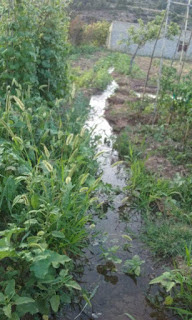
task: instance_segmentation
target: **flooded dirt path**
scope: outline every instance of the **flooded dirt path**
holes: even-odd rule
[[[118,160],[118,153],[113,148],[113,134],[112,129],[108,122],[104,117],[105,108],[107,99],[113,94],[118,86],[115,80],[106,90],[102,95],[92,96],[90,103],[91,107],[89,118],[85,126],[92,131],[93,137],[98,136],[102,136],[97,146],[98,152],[105,152],[98,159],[100,169],[103,174],[102,178],[103,182],[117,189],[110,196],[104,193],[99,195],[101,200],[107,203],[105,215],[101,218],[95,217],[96,230],[100,232],[86,252],[87,258],[87,262],[84,268],[84,273],[80,280],[82,287],[88,291],[93,293],[92,303],[92,307],[82,308],[81,312],[70,312],[64,317],[59,319],[68,319],[91,320],[95,319],[106,320],[125,320],[130,319],[126,313],[131,315],[136,320],[151,320],[149,319],[161,320],[174,319],[167,316],[163,313],[152,308],[148,302],[146,296],[150,280],[156,275],[160,274],[162,270],[155,263],[152,258],[150,253],[139,239],[139,235],[142,225],[141,215],[127,207],[122,206],[122,200],[125,196],[123,189],[126,185],[128,177],[125,166],[121,165],[113,167],[112,164]],[[141,276],[133,278],[125,274],[122,267],[125,260],[130,259],[135,255],[137,255],[146,262],[141,266]],[[102,247],[105,254],[113,255],[110,249],[119,246],[118,251],[114,253],[115,259],[122,259],[122,264],[107,262],[102,253]],[[128,240],[125,235],[131,236],[132,241]]]

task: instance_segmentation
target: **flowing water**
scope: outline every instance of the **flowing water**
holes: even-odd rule
[[[151,320],[149,319],[161,320],[174,319],[151,307],[146,298],[146,294],[152,277],[161,273],[161,269],[154,262],[149,251],[144,246],[138,237],[142,226],[142,222],[140,214],[128,207],[124,208],[122,205],[122,200],[125,196],[123,189],[126,185],[128,177],[126,169],[123,165],[112,167],[112,164],[118,160],[118,153],[113,148],[113,134],[112,129],[108,122],[104,117],[105,108],[107,99],[113,94],[118,86],[115,81],[105,90],[104,94],[92,96],[90,103],[91,107],[89,118],[85,126],[92,131],[93,137],[97,136],[101,137],[100,142],[97,147],[98,151],[104,152],[98,159],[100,169],[103,173],[102,179],[104,183],[108,184],[119,190],[111,195],[109,205],[106,206],[106,212],[103,218],[95,217],[96,229],[102,232],[90,246],[86,253],[87,259],[83,274],[80,280],[83,287],[90,292],[93,292],[92,304],[92,308],[88,307],[73,311],[69,310],[64,316],[60,316],[61,320],[65,319],[94,320],[92,319],[109,320],[124,320],[131,319],[125,314],[127,313],[134,317],[135,320]],[[137,255],[146,262],[142,265],[141,277],[133,278],[123,273],[122,265],[116,264],[117,270],[114,270],[114,265],[103,260],[101,246],[107,250],[115,245],[119,245],[119,249],[116,256],[123,261]],[[102,200],[107,201],[107,197],[105,193],[99,195]],[[125,234],[132,237],[132,241],[125,240]],[[128,250],[124,250],[127,243],[132,245]]]

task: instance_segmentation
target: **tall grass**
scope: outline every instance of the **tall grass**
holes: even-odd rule
[[[78,96],[72,106],[64,107],[62,102],[57,102],[54,109],[50,109],[42,99],[35,103],[31,100],[30,95],[17,88],[18,96],[11,96],[8,90],[6,100],[0,111],[0,206],[0,255],[1,265],[0,286],[1,290],[0,299],[0,309],[1,319],[20,319],[27,314],[33,319],[36,314],[41,314],[46,320],[51,311],[57,312],[61,303],[69,303],[73,294],[73,290],[81,290],[80,286],[73,280],[72,272],[74,267],[73,258],[82,254],[82,250],[87,244],[88,233],[86,226],[91,219],[88,210],[93,204],[92,197],[97,184],[94,179],[97,166],[93,160],[94,151],[90,146],[90,137],[88,132],[82,128],[88,109],[88,102],[82,95]]]

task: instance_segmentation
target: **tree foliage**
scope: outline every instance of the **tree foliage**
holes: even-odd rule
[[[134,27],[135,26],[131,26],[128,31],[129,38],[129,42],[132,43],[137,44],[140,48],[145,45],[146,42],[154,40],[158,37],[160,29],[161,27],[163,31],[162,21],[164,20],[165,12],[164,10],[161,15],[156,16],[155,19],[145,24],[143,20],[141,19],[138,20],[138,26]],[[179,28],[177,24],[173,22],[171,22],[168,27],[167,38],[171,39],[172,37],[177,35],[179,31]],[[162,35],[162,31],[161,33],[159,39]]]
[[[128,30],[128,37],[129,37],[128,41],[126,41],[128,45],[135,44],[137,45],[130,64],[130,73],[132,70],[133,63],[139,49],[143,47],[148,41],[152,41],[163,36],[163,34],[161,31],[165,26],[164,22],[165,12],[164,10],[161,15],[156,16],[155,19],[147,23],[147,24],[141,19],[138,20],[138,25],[136,26],[131,26]],[[167,38],[170,39],[175,36],[179,33],[179,27],[176,23],[172,22],[169,23],[167,34]]]
[[[0,38],[1,44],[0,51],[1,55],[0,66],[0,81],[1,89],[5,90],[6,86],[11,85],[13,78],[22,86],[23,90],[27,90],[30,87],[37,91],[41,87],[41,95],[50,101],[67,95],[69,81],[67,61],[68,49],[68,24],[63,1],[50,1],[46,0],[41,2],[35,1],[20,0],[8,3],[4,1],[1,5],[2,18],[0,24],[1,35]]]

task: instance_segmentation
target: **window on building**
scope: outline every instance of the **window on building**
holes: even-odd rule
[[[183,43],[183,41],[180,41],[178,48],[178,52],[181,52],[183,50],[185,52],[187,52],[188,48],[188,43]]]

